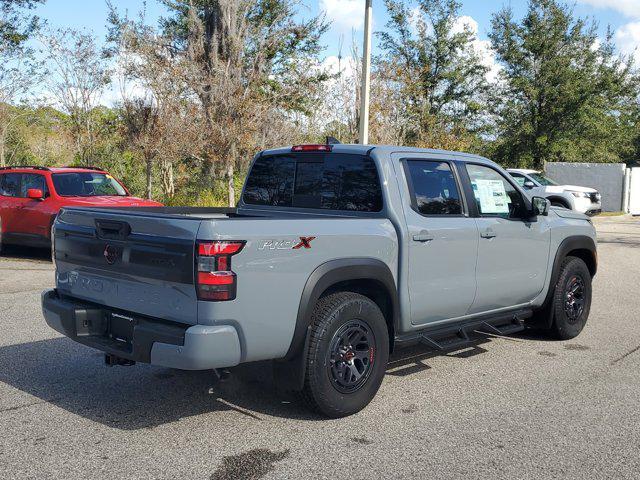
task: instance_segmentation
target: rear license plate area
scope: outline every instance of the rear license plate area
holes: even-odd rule
[[[107,334],[110,339],[115,342],[130,349],[132,344],[135,324],[135,318],[114,313],[110,313],[109,326]]]

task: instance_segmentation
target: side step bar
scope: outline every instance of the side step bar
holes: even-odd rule
[[[473,343],[469,333],[484,333],[504,336],[525,330],[524,320],[532,315],[532,310],[521,310],[523,311],[512,312],[491,318],[477,318],[453,323],[435,328],[429,328],[413,333],[396,337],[396,341],[399,345],[421,343],[433,349],[440,351],[451,351],[465,347]]]
[[[420,336],[420,343],[421,343],[440,351],[454,350],[468,345],[471,341],[465,329],[461,329],[457,331],[444,336],[434,336],[427,333],[422,333]]]
[[[525,327],[523,322],[518,319],[513,319],[512,323],[504,325],[493,325],[484,321],[476,331],[498,335],[504,336],[522,331]]]

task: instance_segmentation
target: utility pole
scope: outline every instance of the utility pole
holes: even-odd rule
[[[372,14],[372,0],[366,0],[363,51],[362,74],[361,99],[359,137],[359,144],[367,144],[369,140],[369,108],[370,86],[370,68],[371,46],[371,31],[370,33]]]

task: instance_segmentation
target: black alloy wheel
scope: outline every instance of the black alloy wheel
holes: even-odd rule
[[[365,322],[355,319],[344,325],[334,334],[328,354],[329,358],[327,365],[330,377],[335,388],[342,393],[351,393],[359,389],[367,380],[371,372],[375,356],[375,338],[373,332]]]
[[[580,318],[584,311],[585,301],[584,292],[585,294],[585,288],[584,281],[580,275],[573,275],[566,284],[565,291],[565,302],[564,309],[569,323],[576,323]]]
[[[566,340],[575,338],[583,329],[586,324],[590,310],[592,293],[591,274],[585,262],[580,258],[569,256],[563,260],[554,292],[552,308],[553,316],[553,323],[551,327],[551,332],[557,339]]]
[[[305,380],[302,395],[311,408],[328,417],[337,418],[353,414],[363,409],[373,398],[381,385],[386,369],[389,356],[389,326],[380,308],[371,298],[355,292],[343,291],[323,296],[315,305],[309,332],[309,345],[306,355]]]

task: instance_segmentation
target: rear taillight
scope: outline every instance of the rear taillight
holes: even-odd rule
[[[236,275],[231,269],[231,257],[241,251],[244,246],[245,241],[213,241],[198,243],[196,247],[196,287],[199,300],[214,301],[227,301],[236,299],[237,281]]]

